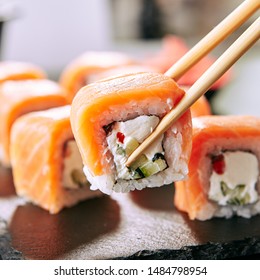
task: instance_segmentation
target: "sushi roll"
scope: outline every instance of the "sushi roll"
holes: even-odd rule
[[[101,72],[110,69],[120,66],[124,65],[128,65],[134,63],[132,58],[122,53],[116,52],[86,52],[81,55],[70,62],[61,74],[60,83],[63,87],[67,89],[70,94],[70,100],[72,100],[80,88],[92,82],[96,75]]]
[[[193,119],[193,144],[191,156],[189,164],[189,173],[187,181],[175,182],[175,190],[174,203],[177,208],[182,211],[187,212],[190,219],[206,220],[216,217],[222,217],[229,218],[235,215],[248,218],[260,212],[260,118],[251,116],[204,116]]]
[[[35,79],[33,80],[9,81],[0,84],[0,118],[1,122],[0,127],[0,163],[6,167],[10,167],[9,145],[10,143],[10,132],[12,125],[16,119],[20,117],[20,116],[29,112],[47,109],[54,107],[66,105],[68,104],[68,99],[65,91],[60,87],[58,83],[49,80],[41,79]]]
[[[38,66],[31,63],[14,61],[1,61],[0,64],[0,83],[2,83],[9,80],[15,80],[36,79],[42,79],[46,78],[46,74],[45,71]]]
[[[82,170],[83,166],[81,158],[71,130],[70,121],[70,105],[41,111],[29,113],[17,119],[13,125],[11,132],[11,140],[10,149],[12,168],[14,183],[17,194],[28,199],[30,201],[54,214],[59,212],[65,207],[69,207],[82,200],[94,197],[101,194],[100,192],[91,191]]]
[[[93,190],[98,189],[107,194],[114,192],[128,192],[135,189],[141,190],[146,187],[157,187],[185,178],[188,172],[188,163],[191,147],[191,118],[189,110],[148,149],[129,168],[125,165],[127,158],[154,129],[164,115],[177,105],[185,93],[172,79],[161,74],[160,73],[139,73],[116,76],[96,82],[82,88],[74,98],[71,111],[71,121],[73,133],[83,159],[84,172]]]

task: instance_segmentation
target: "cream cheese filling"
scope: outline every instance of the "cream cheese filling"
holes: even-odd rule
[[[159,122],[159,118],[156,116],[139,116],[134,119],[123,122],[116,122],[113,127],[113,128],[107,139],[108,146],[114,158],[117,174],[116,178],[128,180],[133,179],[138,179],[138,174],[136,174],[130,170],[125,165],[128,157],[134,149],[138,147],[155,128]],[[147,173],[151,172],[151,173],[160,171],[160,167],[152,163],[155,154],[159,154],[163,155],[164,153],[162,145],[162,141],[164,136],[162,136],[152,144],[145,152],[143,156],[144,160],[143,160],[142,164],[146,164],[147,169]],[[154,170],[158,167],[158,171]]]
[[[244,205],[254,203],[259,199],[259,195],[256,189],[256,185],[259,179],[259,170],[258,161],[255,155],[249,152],[243,151],[227,151],[222,153],[223,157],[223,161],[221,164],[222,167],[215,168],[217,170],[214,170],[214,166],[210,179],[210,186],[208,195],[210,199],[214,200],[220,205]]]
[[[71,140],[66,143],[65,150],[65,155],[63,163],[62,185],[66,188],[71,189],[79,189],[80,187],[89,186],[89,184],[83,172],[83,166],[82,159],[80,154],[76,143],[75,140]]]

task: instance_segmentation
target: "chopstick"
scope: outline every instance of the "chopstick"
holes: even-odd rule
[[[229,35],[247,20],[255,12],[259,9],[260,5],[260,0],[247,0],[243,2],[221,22],[204,37],[189,51],[181,58],[170,68],[165,73],[165,75],[171,77],[176,81],[195,64],[203,57],[207,54],[212,50]]]
[[[126,163],[126,166],[130,166],[144,151],[150,145],[170,127],[185,111],[207,91],[232,65],[260,38],[260,16],[228,49],[227,49],[197,81],[193,84],[175,108],[174,108],[167,114],[163,118],[155,129],[133,153],[129,157]]]

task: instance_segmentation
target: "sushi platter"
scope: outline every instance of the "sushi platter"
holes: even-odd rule
[[[42,209],[17,197],[14,190],[11,171],[8,169],[0,168],[0,221],[0,254],[2,259],[252,259],[257,259],[260,255],[260,216],[256,216],[249,219],[234,217],[230,219],[215,218],[211,220],[202,222],[189,220],[188,216],[176,210],[173,205],[172,200],[175,186],[170,185],[159,188],[147,189],[126,194],[119,194],[95,198],[81,203],[76,206],[53,215]]]
[[[167,37],[163,49],[150,60],[151,64],[122,53],[110,52],[86,52],[73,60],[63,70],[58,81],[52,81],[43,70],[36,65],[20,62],[0,62],[0,120],[0,259],[52,260],[57,259],[71,260],[126,259],[260,259],[260,149],[260,117],[253,116],[214,115],[206,93],[224,85],[230,78],[229,68],[260,38],[259,17],[217,60],[207,57],[208,53],[259,9],[259,1],[251,0],[242,4],[189,51],[178,37]],[[177,45],[181,46],[182,51],[178,60],[171,50]],[[168,57],[174,59],[170,63]]]

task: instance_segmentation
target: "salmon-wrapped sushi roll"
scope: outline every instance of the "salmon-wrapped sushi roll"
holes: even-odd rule
[[[11,143],[10,148],[13,176],[16,190],[18,195],[22,196],[52,213],[58,213],[62,208],[71,206],[82,200],[96,196],[102,193],[95,191],[91,191],[88,183],[83,173],[83,167],[82,160],[80,155],[71,130],[70,121],[70,105],[60,107],[47,110],[30,113],[19,118],[14,124],[11,131]]]
[[[126,65],[134,63],[133,59],[126,55],[122,53],[116,52],[85,52],[70,63],[67,66],[61,74],[60,83],[63,87],[67,89],[70,94],[71,101],[75,95],[80,88],[90,83],[95,79],[95,75],[103,71],[114,68],[119,66]]]
[[[236,215],[248,218],[260,212],[260,182],[259,178],[260,172],[260,118],[251,116],[204,116],[193,119],[193,146],[189,166],[189,175],[187,181],[175,182],[175,191],[174,202],[177,208],[188,213],[190,219],[206,220],[215,217],[224,217],[229,218],[234,215]]]
[[[10,166],[9,146],[10,138],[10,132],[12,125],[17,118],[24,114],[29,112],[47,109],[68,104],[66,92],[60,87],[58,83],[49,80],[41,79],[34,79],[34,80],[6,81],[0,85],[0,121],[1,119],[0,128],[0,162],[5,166]]]
[[[11,61],[4,61],[0,62],[0,83],[10,80],[15,80],[36,79],[42,79],[46,78],[46,74],[44,70],[40,67],[34,64],[25,62]]]
[[[81,89],[73,100],[71,114],[72,129],[84,162],[84,170],[92,189],[99,189],[103,192],[109,194],[113,192],[128,192],[135,189],[141,190],[146,187],[157,187],[185,178],[188,172],[187,164],[191,148],[191,118],[189,110],[160,138],[128,168],[125,164],[128,157],[156,127],[163,116],[181,100],[185,93],[172,79],[161,74],[155,73],[138,73],[113,77],[93,83]]]

